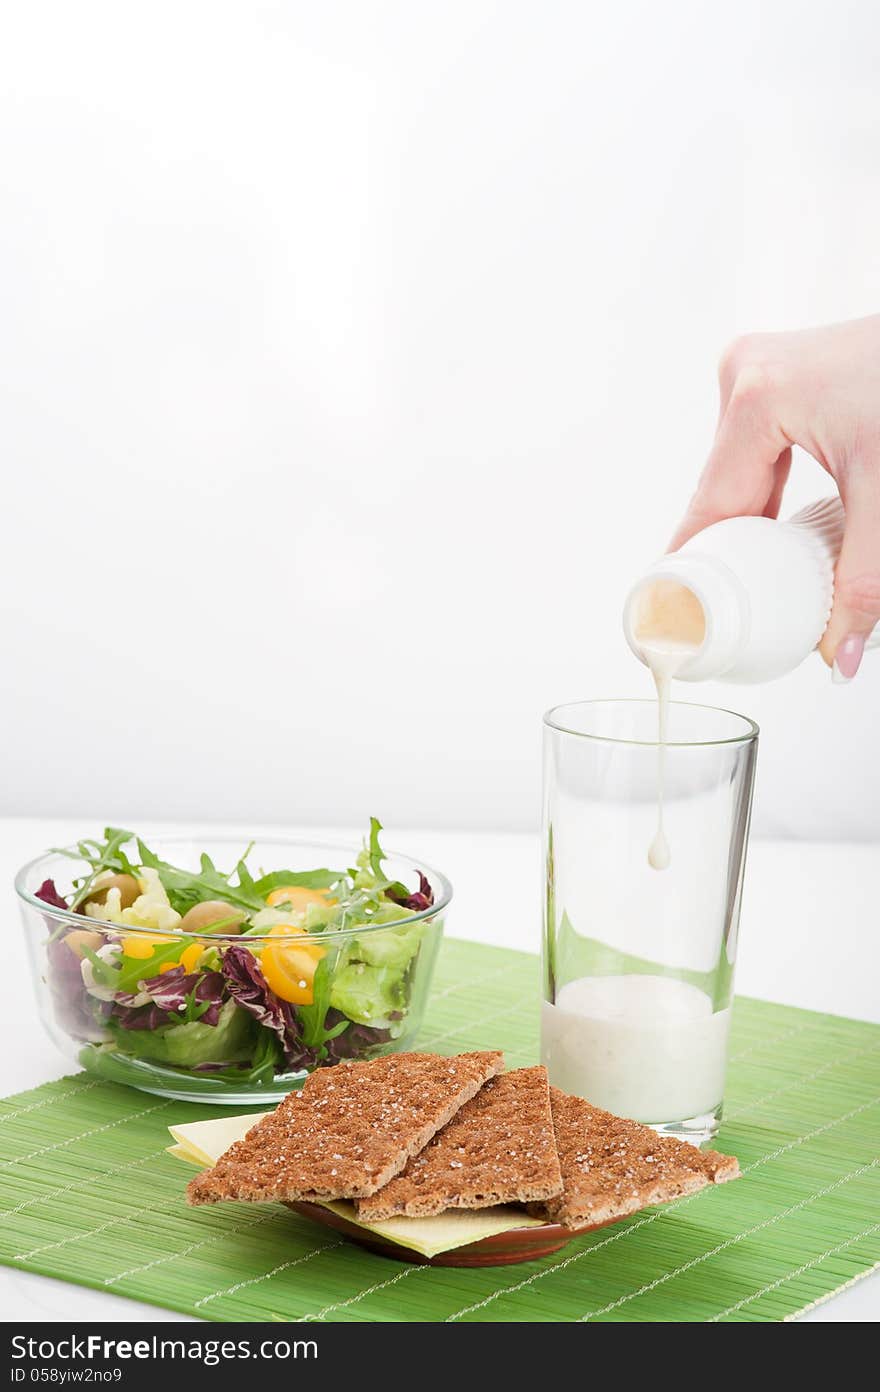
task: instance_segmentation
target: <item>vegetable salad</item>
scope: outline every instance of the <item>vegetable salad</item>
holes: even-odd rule
[[[47,974],[56,1014],[66,1031],[93,1049],[253,1086],[281,1075],[383,1051],[404,1031],[416,960],[429,923],[412,917],[434,905],[432,885],[420,870],[417,889],[389,879],[384,873],[379,821],[372,819],[368,837],[354,867],[300,871],[250,869],[250,846],[228,874],[203,853],[198,870],[187,870],[161,859],[133,832],[107,827],[103,840],[83,840],[66,852],[84,867],[67,898],[47,879],[36,894],[47,906],[71,910],[82,917],[77,925],[48,917]]]

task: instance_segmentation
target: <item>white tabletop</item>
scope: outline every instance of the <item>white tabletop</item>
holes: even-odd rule
[[[876,845],[758,842],[751,846],[742,921],[736,989],[744,994],[852,1017],[880,1021],[880,938],[873,926],[880,860]],[[535,951],[539,947],[540,878],[537,836],[521,834],[487,834],[422,830],[393,834],[388,843],[446,871],[454,884],[455,898],[446,928],[453,936]],[[0,1268],[0,1299],[6,1320],[106,1321],[186,1319],[164,1310],[46,1278]],[[0,1096],[14,1093],[72,1071],[35,1021],[26,991],[8,992],[0,1018]],[[0,819],[0,880],[6,900],[9,929],[3,975],[16,982],[27,980],[27,964],[11,885],[16,868],[48,845],[65,844],[89,829],[73,822]],[[880,1318],[880,1272],[861,1281],[802,1318],[815,1321],[874,1322]],[[506,903],[504,917],[486,911],[486,885],[525,886],[525,892]],[[289,827],[283,832],[354,843],[361,834],[351,829]],[[250,826],[244,840],[262,830]],[[176,825],[162,830],[187,831]],[[261,829],[278,835],[278,827]]]

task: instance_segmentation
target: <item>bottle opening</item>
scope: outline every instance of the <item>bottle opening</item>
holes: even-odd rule
[[[701,602],[695,593],[680,581],[668,579],[657,579],[643,586],[635,596],[632,630],[634,638],[640,645],[673,644],[694,652],[703,645],[706,635],[706,616]]]

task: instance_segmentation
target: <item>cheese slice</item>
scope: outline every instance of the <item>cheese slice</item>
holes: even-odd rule
[[[214,1118],[194,1123],[167,1127],[178,1146],[187,1153],[178,1157],[188,1159],[201,1168],[212,1166],[234,1143],[242,1138],[268,1111],[230,1117]]]
[[[450,1210],[435,1216],[419,1218],[397,1217],[368,1224],[359,1219],[354,1204],[343,1201],[326,1202],[323,1206],[357,1226],[375,1233],[428,1257],[516,1228],[540,1226],[544,1220],[531,1217],[523,1210],[512,1206],[496,1207],[479,1210]],[[167,1148],[169,1154],[202,1168],[212,1165],[234,1142],[240,1139],[266,1112],[214,1119],[168,1127],[175,1143]]]
[[[328,1201],[323,1205],[357,1226],[388,1238],[427,1257],[431,1257],[503,1232],[518,1228],[540,1226],[544,1220],[530,1217],[524,1210],[511,1206],[501,1206],[475,1210],[451,1209],[435,1216],[418,1218],[400,1216],[372,1223],[363,1222],[358,1217],[354,1204],[344,1201]]]

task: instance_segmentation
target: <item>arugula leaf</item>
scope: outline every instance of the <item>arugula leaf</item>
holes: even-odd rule
[[[119,965],[111,965],[85,945],[80,949],[92,965],[96,984],[122,993],[137,994],[138,983],[158,974],[159,968],[166,963],[176,963],[184,950],[193,943],[194,939],[176,935],[173,941],[155,948],[148,958],[131,958],[121,957]]]
[[[175,1018],[184,1023],[190,1023],[198,1021],[216,1002],[210,998],[200,1002],[196,996],[196,989],[195,985],[185,998],[185,1010]]]
[[[270,1081],[281,1062],[281,1047],[277,1035],[270,1030],[260,1026],[258,1043],[252,1061],[251,1078],[255,1081],[255,1076],[268,1066],[271,1066]]]
[[[106,871],[138,875],[143,867],[155,870],[173,908],[182,915],[195,905],[210,899],[220,899],[251,917],[267,907],[265,901],[272,890],[288,885],[314,889],[334,889],[337,902],[327,926],[344,928],[355,922],[370,922],[388,901],[404,901],[409,893],[404,885],[388,879],[382,867],[385,857],[380,838],[382,824],[373,816],[366,842],[356,867],[346,871],[323,867],[303,871],[277,870],[253,876],[245,861],[253,846],[249,845],[230,873],[221,872],[208,854],[202,853],[198,871],[185,870],[163,859],[132,833],[122,828],[105,827],[104,840],[83,839],[74,850],[62,852],[89,865],[89,874],[74,882],[77,891],[71,907],[76,908],[85,900],[96,877]],[[135,862],[124,847],[129,841],[136,845],[139,859]]]
[[[350,1022],[346,1020],[340,1022],[328,1031],[324,1030],[324,1023],[330,1004],[332,978],[329,955],[322,958],[317,965],[313,981],[313,1003],[309,1005],[297,1005],[297,1016],[302,1026],[302,1038],[305,1045],[311,1048],[320,1047],[329,1040],[336,1037],[348,1028]]]
[[[263,900],[256,894],[250,874],[245,870],[245,883],[233,884],[230,877],[218,870],[209,856],[204,852],[200,859],[200,870],[194,872],[181,869],[163,860],[153,852],[138,838],[138,847],[142,865],[155,869],[173,907],[182,914],[195,904],[210,899],[220,899],[254,913],[265,907]],[[239,861],[239,873],[243,863]]]
[[[142,864],[156,870],[174,908],[182,913],[195,904],[208,899],[220,899],[254,914],[265,908],[265,898],[273,888],[284,885],[304,885],[311,888],[327,888],[339,882],[341,875],[326,868],[303,872],[275,871],[254,880],[242,856],[228,876],[217,868],[209,855],[202,853],[199,872],[186,871],[163,860],[138,839],[137,843]],[[237,882],[233,882],[232,875],[237,876]]]
[[[105,827],[103,842],[90,838],[85,838],[77,842],[76,852],[65,848],[53,848],[54,853],[61,854],[78,861],[85,861],[91,868],[89,874],[74,879],[75,893],[69,908],[75,910],[86,899],[95,880],[101,874],[107,872],[130,874],[137,877],[137,868],[122,848],[126,842],[134,840],[134,833],[121,828]]]
[[[253,891],[264,899],[273,889],[288,886],[300,886],[313,889],[330,889],[346,877],[343,872],[322,868],[313,870],[296,872],[280,870],[265,874],[252,883]]]
[[[382,868],[384,856],[378,836],[383,829],[381,822],[375,817],[371,817],[368,847],[370,868],[377,880],[384,880],[385,878]]]
[[[352,1022],[346,1019],[340,1021],[329,1030],[322,1031],[322,1043],[325,1043],[337,1037],[346,1031],[350,1026]]]
[[[274,1080],[275,1074],[282,1070],[282,1052],[280,1043],[277,1037],[271,1030],[259,1028],[259,1040],[254,1052],[250,1068],[242,1077],[241,1071],[236,1075],[230,1070],[228,1075],[232,1081],[245,1081],[252,1085],[271,1084]]]
[[[386,894],[391,891],[393,896],[406,896],[409,892],[403,884],[397,881],[390,881],[385,874],[383,867],[385,855],[380,843],[379,836],[384,827],[376,817],[371,817],[368,844],[368,857],[369,865],[376,882],[376,890]]]
[[[250,895],[255,894],[254,881],[246,864],[246,856],[248,852],[246,851],[236,864],[235,871],[238,877],[238,884],[243,893]]]
[[[155,948],[149,958],[122,958],[122,963],[117,980],[116,990],[128,993],[136,993],[139,981],[148,979],[158,974],[159,968],[166,963],[176,963],[185,949],[193,944],[193,939],[176,934],[174,940]]]
[[[323,1026],[330,999],[330,975],[328,959],[325,955],[317,964],[312,986],[313,1000],[312,1005],[299,1005],[296,1014],[302,1026],[302,1041],[309,1047],[314,1047],[322,1043]]]

